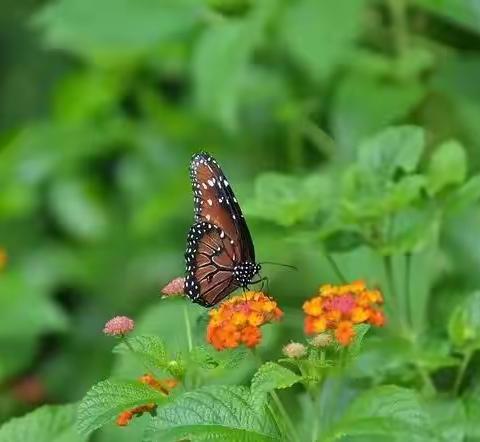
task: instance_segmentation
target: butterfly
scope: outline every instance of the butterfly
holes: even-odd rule
[[[254,277],[259,274],[262,266],[255,261],[254,245],[246,222],[229,182],[215,159],[205,152],[193,155],[190,166],[190,174],[194,198],[195,222],[189,230],[185,255],[186,269],[184,292],[192,301],[206,307],[215,305],[239,287],[246,288],[249,284],[261,281],[253,281]]]

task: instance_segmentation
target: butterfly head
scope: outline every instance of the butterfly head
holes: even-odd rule
[[[235,266],[233,274],[234,274],[234,278],[238,284],[242,287],[247,287],[250,282],[252,281],[253,277],[259,273],[261,269],[261,265],[253,262],[244,262]]]

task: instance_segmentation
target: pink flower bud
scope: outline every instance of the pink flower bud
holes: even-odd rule
[[[132,331],[134,327],[134,321],[126,316],[116,316],[107,322],[104,327],[103,332],[107,335],[114,336],[123,335],[128,333]]]
[[[164,295],[170,296],[175,295],[179,295],[184,293],[184,289],[185,279],[184,277],[177,277],[170,282],[161,290]]]

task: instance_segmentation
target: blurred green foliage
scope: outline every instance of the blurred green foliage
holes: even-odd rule
[[[80,0],[22,1],[5,0],[0,3],[0,242],[9,259],[0,276],[0,422],[43,403],[77,401],[92,384],[114,372],[134,372],[132,366],[109,355],[110,342],[99,334],[104,322],[119,312],[138,318],[141,333],[162,335],[173,352],[185,346],[185,336],[177,329],[182,314],[174,303],[160,304],[159,288],[182,271],[185,236],[192,219],[192,199],[187,168],[192,153],[205,148],[218,158],[244,206],[260,259],[296,264],[301,272],[267,268],[271,289],[287,312],[282,326],[266,335],[265,353],[298,336],[301,322],[300,305],[322,282],[339,282],[332,257],[348,279],[363,278],[388,288],[387,310],[400,328],[407,324],[414,340],[385,336],[368,341],[353,374],[369,385],[388,383],[425,389],[431,388],[419,374],[430,377],[440,393],[454,386],[464,399],[430,405],[432,420],[451,414],[467,422],[457,434],[475,440],[479,437],[478,368],[478,325],[480,246],[480,6],[478,0],[356,0],[335,2],[312,0]],[[398,395],[415,409],[411,392],[379,386],[380,394],[365,392],[349,407],[364,410],[370,394],[379,401]],[[137,431],[134,425],[123,434],[108,427],[97,438],[102,441],[129,439]],[[40,385],[44,395],[38,400],[20,387],[27,378]],[[419,422],[402,412],[398,428],[408,434]],[[362,438],[362,421],[337,430]],[[45,440],[54,440],[70,410],[59,418]],[[239,381],[252,368],[247,364],[231,378]],[[458,381],[457,365],[465,377]]]

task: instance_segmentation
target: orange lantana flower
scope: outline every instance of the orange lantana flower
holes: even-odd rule
[[[243,344],[248,347],[253,348],[260,343],[262,335],[260,327],[265,324],[281,318],[283,313],[278,307],[276,302],[261,292],[256,292],[250,291],[245,293],[231,298],[223,303],[217,308],[210,311],[210,319],[207,330],[207,341],[211,344],[218,350],[223,350],[231,348],[235,348]]]
[[[140,382],[149,386],[161,392],[167,396],[170,392],[178,383],[177,379],[171,378],[162,380],[158,380],[150,374],[146,374],[138,378]],[[157,406],[155,403],[149,403],[124,411],[118,415],[116,422],[118,426],[127,426],[133,418],[133,417],[141,415],[146,412],[154,413]]]
[[[318,295],[304,303],[303,308],[306,315],[304,323],[305,332],[310,335],[321,333],[325,331],[333,332],[336,339],[341,345],[346,346],[350,344],[355,335],[354,324],[366,323],[378,326],[383,326],[385,322],[384,313],[378,308],[384,302],[380,290],[368,290],[363,281],[357,281],[350,284],[336,286],[332,285],[321,285]]]
[[[1,247],[0,248],[0,270],[1,270],[6,266],[8,259],[7,253],[5,249]]]

